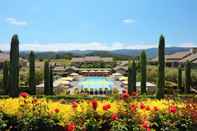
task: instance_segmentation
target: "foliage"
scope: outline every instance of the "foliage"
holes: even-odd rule
[[[181,93],[184,93],[184,88],[182,84],[182,67],[180,65],[178,68],[178,81],[177,79],[178,82],[177,87],[178,85],[178,89],[179,89]]]
[[[53,91],[53,67],[51,65],[50,67],[49,74],[50,72],[49,76],[50,74],[49,78],[50,76],[50,93],[48,94],[53,95],[54,94]]]
[[[141,94],[145,94],[146,92],[146,88],[147,74],[147,60],[145,51],[142,51],[141,55],[140,56],[140,65],[141,79]]]
[[[103,100],[91,99],[93,100],[83,100],[63,101],[65,100],[55,101],[49,100],[42,98],[33,98],[24,92],[20,94],[20,98],[9,98],[0,100],[0,130],[7,130],[5,129],[26,131],[33,130],[50,130],[55,129],[59,131],[65,130],[71,131],[78,130],[80,131],[85,130],[92,131],[90,130],[128,131],[132,131],[166,129],[170,130],[189,129],[192,127],[190,126],[197,124],[197,103],[194,101],[182,101],[165,99],[161,100],[144,98],[140,99],[135,99],[131,97],[127,97],[127,99]]]
[[[131,61],[129,61],[128,64],[128,93],[131,94],[132,92],[132,75],[131,77],[132,72],[132,68]]]
[[[158,63],[159,61],[158,68],[158,74],[157,89],[158,87],[157,91],[157,95],[156,93],[157,98],[161,99],[162,98],[164,97],[165,79],[165,39],[163,35],[161,35],[160,38],[159,42],[158,55]]]
[[[46,95],[50,95],[50,75],[49,72],[50,74],[49,66],[49,62],[47,61],[45,61],[44,66],[44,94]]]
[[[18,37],[17,35],[13,35],[11,42],[10,58],[10,72],[9,70],[10,74],[9,76],[10,78],[9,91],[9,95],[12,97],[17,97],[19,92],[19,42]]]
[[[36,90],[35,75],[35,58],[34,53],[32,50],[29,55],[29,87],[31,90],[32,94],[36,94]]]
[[[109,64],[111,63],[97,62],[99,63],[84,63],[80,64],[80,68],[112,68],[114,64],[113,63]]]
[[[130,80],[131,84],[131,88],[132,92],[136,92],[136,76],[137,74],[136,69],[136,65],[135,60],[133,60],[131,68],[131,82]]]
[[[3,89],[5,92],[5,94],[8,94],[9,84],[9,65],[7,61],[5,61],[3,65]]]
[[[186,93],[190,93],[191,81],[191,62],[187,61],[185,65],[185,89]]]

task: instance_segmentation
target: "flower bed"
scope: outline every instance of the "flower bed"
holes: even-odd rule
[[[24,93],[20,95],[22,97],[11,99],[13,98],[3,99],[0,100],[0,130],[4,130],[8,129],[15,130],[13,129],[26,131],[35,130],[42,130],[73,131],[83,130],[94,131],[100,130],[105,131],[142,131],[165,130],[196,130],[194,128],[197,123],[197,103],[190,101],[184,102],[171,100],[141,99],[133,99],[126,95],[123,95],[124,99],[112,100],[80,100],[76,101],[68,102],[64,100],[56,101],[48,100],[43,98],[39,99],[28,96],[28,94]]]

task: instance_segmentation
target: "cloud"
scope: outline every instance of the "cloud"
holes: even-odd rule
[[[95,42],[79,43],[81,42],[65,43],[44,43],[35,42],[31,43],[28,43],[20,44],[20,50],[23,51],[31,50],[38,51],[61,51],[80,50],[108,50],[127,49],[142,49],[153,48],[157,48],[158,44],[156,43],[127,43],[115,42],[109,43]],[[176,45],[180,47],[196,47],[197,45],[197,43],[189,43],[191,44],[185,43],[181,43],[179,44],[169,44],[165,46],[169,47],[176,46]],[[6,51],[10,50],[10,44],[4,44],[0,43],[0,50],[6,50]]]
[[[109,43],[95,42],[79,43],[81,42],[67,43],[41,43],[36,42],[32,43],[20,44],[20,50],[26,50],[43,51],[61,51],[78,50],[108,50],[125,49],[142,49],[152,47],[154,47],[154,44],[147,44],[125,43],[117,42]],[[9,50],[10,48],[10,44],[0,44],[0,49],[3,50]]]
[[[123,19],[122,22],[126,24],[129,24],[137,22],[133,19],[127,18],[128,19]]]
[[[13,17],[9,17],[5,19],[6,22],[13,25],[18,26],[27,26],[28,25],[27,21],[17,20],[17,19]]]

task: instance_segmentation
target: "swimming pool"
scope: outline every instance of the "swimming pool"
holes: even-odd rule
[[[113,83],[114,83],[113,80],[107,77],[100,77],[96,76],[92,76],[90,77],[84,77],[80,79],[78,84],[80,88],[84,88],[95,89],[100,89],[100,88],[104,89],[108,88],[106,89],[112,89]]]

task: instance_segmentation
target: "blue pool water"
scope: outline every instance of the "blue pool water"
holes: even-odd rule
[[[95,88],[99,89],[100,88],[104,88],[104,89],[106,88],[111,89],[113,85],[113,80],[109,78],[105,77],[97,77],[92,76],[90,77],[84,77],[79,80],[79,84],[78,82],[80,88]]]

